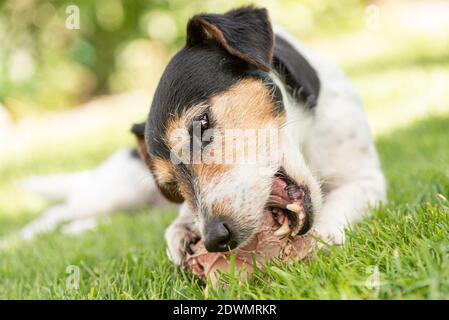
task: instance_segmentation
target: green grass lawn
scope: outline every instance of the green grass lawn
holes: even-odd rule
[[[311,262],[288,265],[269,264],[263,274],[258,273],[248,283],[239,284],[236,275],[225,275],[217,289],[210,289],[209,298],[238,299],[312,299],[316,298],[357,299],[449,298],[449,121],[448,90],[436,90],[431,100],[416,100],[426,96],[441,74],[449,74],[449,63],[444,59],[430,59],[427,53],[412,46],[405,52],[407,59],[388,63],[380,56],[379,68],[372,62],[347,68],[366,102],[369,116],[375,130],[379,128],[376,142],[389,185],[387,206],[374,210],[372,217],[348,231],[346,245],[317,255]],[[16,299],[20,298],[59,299],[73,298],[90,299],[181,299],[204,298],[203,284],[172,265],[165,255],[164,231],[176,214],[176,209],[172,207],[164,210],[146,210],[134,215],[119,213],[96,230],[77,237],[65,237],[56,232],[41,237],[31,243],[17,243],[12,249],[0,252],[0,298]],[[112,128],[93,137],[78,137],[64,145],[54,145],[32,149],[25,154],[2,155],[0,166],[0,237],[13,233],[51,204],[21,190],[13,183],[29,175],[89,168],[99,163],[119,146],[132,145],[132,137]],[[80,290],[66,289],[67,267],[73,265],[80,268]],[[430,112],[432,117],[421,117],[419,107],[433,108],[435,103],[447,112]],[[388,123],[408,119],[400,128],[388,130],[378,123],[384,119]],[[409,116],[415,113],[419,115],[420,121]],[[447,47],[438,52],[447,54]],[[380,286],[373,286],[377,277]]]
[[[260,298],[264,299],[359,298],[449,298],[449,173],[449,117],[442,116],[426,119],[376,139],[389,183],[389,204],[375,211],[373,217],[349,231],[347,244],[342,248],[334,248],[328,253],[320,253],[309,264],[297,263],[290,266],[270,264],[264,274],[258,274],[246,284],[238,284],[237,276],[225,275],[222,280],[227,286],[209,290],[209,298]],[[42,237],[30,244],[19,244],[12,250],[0,253],[0,298],[73,298],[128,299],[205,298],[202,284],[172,265],[165,256],[164,229],[175,216],[175,208],[166,211],[152,210],[131,216],[119,214],[96,230],[79,237],[64,237],[56,232]],[[50,153],[43,154],[35,160],[27,159],[3,168],[0,172],[4,182],[13,171],[37,167],[37,171],[44,172],[49,168],[63,169],[68,165],[63,159],[73,158],[71,163],[83,163],[84,156],[61,150],[65,157],[54,159]],[[0,214],[1,233],[7,234],[35,216],[32,207],[14,215]],[[67,268],[70,264],[80,267],[80,290],[66,290]],[[378,276],[380,288],[369,285]],[[107,154],[109,150],[99,150],[97,154]],[[86,164],[96,160],[93,156]],[[85,156],[93,150],[85,150]]]

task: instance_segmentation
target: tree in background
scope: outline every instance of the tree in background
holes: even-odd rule
[[[167,60],[172,53],[183,44],[186,22],[193,14],[204,11],[222,12],[230,8],[249,3],[241,0],[222,1],[176,0],[99,0],[95,1],[81,0],[70,2],[59,0],[52,1],[36,0],[18,0],[14,1],[0,1],[0,101],[15,118],[37,113],[70,107],[90,99],[96,95],[116,93],[131,89],[151,90],[157,82]],[[303,38],[337,30],[341,32],[355,25],[366,1],[360,0],[329,1],[324,0],[282,0],[278,1],[258,1],[258,5],[268,7],[274,21],[284,26]],[[76,5],[80,12],[80,30],[66,28],[67,10],[68,5]]]

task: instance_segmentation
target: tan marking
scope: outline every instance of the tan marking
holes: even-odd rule
[[[170,161],[159,158],[154,158],[151,165],[151,168],[156,180],[160,185],[170,183],[174,181],[176,177],[176,169],[172,163]]]
[[[285,122],[285,114],[275,115],[271,93],[261,80],[251,79],[245,79],[236,84],[226,91],[211,97],[209,101],[211,116],[215,125],[213,129],[218,130],[223,138],[221,142],[224,148],[226,130],[238,130],[279,129]],[[217,184],[236,165],[222,162],[218,164],[185,164],[190,170],[199,190],[197,197],[202,198],[201,192],[207,190],[209,186]],[[159,183],[176,181],[180,193],[191,208],[194,206],[195,195],[192,194],[192,189],[189,181],[185,181],[176,168],[169,160],[158,159],[152,166]],[[172,151],[177,144],[179,148],[179,140],[173,138],[173,133],[178,129],[186,131],[185,143],[190,143],[188,132],[194,117],[200,115],[208,105],[201,104],[190,108],[184,113],[171,119],[166,126],[166,143]],[[230,207],[224,203],[208,204],[215,205],[214,214],[230,214]],[[244,150],[233,150],[234,156],[239,152],[247,153],[247,144],[243,143]],[[234,148],[240,136],[234,136]],[[257,139],[256,149],[262,147]],[[224,159],[226,153],[222,148],[222,158]]]
[[[141,159],[143,159],[145,164],[146,164],[149,169],[151,168],[151,162],[150,157],[147,151],[146,145],[143,137],[137,137],[137,149]]]
[[[187,204],[190,209],[191,207],[192,212],[197,213],[197,210],[194,210],[195,207],[194,194],[192,194],[192,191],[191,186],[188,185],[186,181],[181,179],[178,184],[179,189],[179,193],[180,193]]]
[[[236,84],[225,92],[211,98],[212,112],[214,117],[218,119],[218,123],[228,129],[255,129],[271,127],[279,128],[281,118],[275,118],[273,110],[273,104],[270,93],[261,80],[251,79],[245,79]]]
[[[172,149],[180,143],[179,138],[180,133],[183,134],[182,139],[187,144],[190,140],[188,133],[191,128],[193,121],[195,117],[200,115],[207,107],[207,105],[201,104],[190,108],[181,115],[175,115],[167,121],[165,128],[165,135],[164,139],[170,149]]]
[[[177,174],[175,166],[170,162],[166,160],[160,158],[156,158],[151,160],[151,170],[154,176],[160,191],[167,199],[173,202],[178,203],[182,203],[184,200],[182,194],[180,194],[178,181],[177,180]]]
[[[273,110],[273,104],[270,91],[264,85],[261,80],[251,79],[245,79],[236,84],[225,92],[212,97],[210,101],[212,116],[215,120],[217,129],[223,134],[228,129],[239,129],[243,130],[250,129],[278,129],[285,121],[285,115],[275,116]],[[189,108],[184,114],[172,118],[168,121],[165,131],[165,139],[169,148],[172,149],[180,143],[176,138],[175,130],[184,130],[187,134],[184,139],[189,143],[188,131],[195,116],[199,116],[207,106],[203,104]]]
[[[214,217],[223,216],[228,216],[232,214],[231,199],[227,198],[219,201],[215,201],[212,205],[211,207],[213,212]]]
[[[284,124],[286,119],[285,114],[275,116],[270,92],[262,82],[261,80],[251,79],[245,79],[232,87],[227,91],[221,94],[217,95],[211,99],[212,113],[217,120],[217,127],[227,139],[231,138],[223,133],[227,130],[242,130],[244,131],[249,129],[254,130],[262,129],[265,130],[277,130]],[[248,143],[244,143],[243,149],[236,149],[233,156],[233,160],[237,160],[236,158],[238,153],[248,155]],[[233,145],[238,145],[239,142],[248,142],[246,137],[237,135],[233,137]],[[256,137],[256,145],[257,153],[262,148],[267,147]],[[222,141],[222,144],[226,143],[227,141]]]

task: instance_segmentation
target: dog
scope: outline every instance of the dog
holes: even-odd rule
[[[147,166],[139,169],[142,175],[149,172],[153,178],[146,192],[157,189],[169,201],[180,204],[179,215],[165,233],[169,257],[176,265],[182,265],[191,244],[203,238],[207,251],[214,252],[231,250],[247,244],[257,231],[262,215],[268,212],[281,219],[282,230],[297,235],[312,232],[328,243],[339,245],[345,242],[344,230],[370,213],[370,208],[386,201],[386,183],[364,113],[362,101],[346,76],[336,67],[306,48],[287,32],[272,26],[266,8],[244,7],[221,14],[200,14],[191,18],[187,25],[186,44],[169,62],[156,89],[147,120],[143,123],[134,125],[132,131],[137,139],[139,159]],[[258,136],[251,152],[249,144],[241,143],[248,131]],[[127,162],[137,158],[129,155],[120,164],[122,172],[126,172]],[[246,157],[244,162],[234,155],[239,152],[258,155]],[[226,152],[227,140],[231,141],[231,156],[223,161]],[[268,132],[271,139],[257,139],[260,132]],[[134,174],[126,185],[138,185]]]

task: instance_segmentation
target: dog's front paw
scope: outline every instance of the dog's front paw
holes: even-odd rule
[[[345,241],[345,235],[344,230],[342,227],[340,228],[334,225],[328,224],[321,224],[314,227],[313,233],[325,242],[332,245],[343,245]]]
[[[200,237],[198,233],[191,224],[178,223],[174,223],[168,227],[165,234],[165,238],[167,242],[167,254],[170,260],[177,265],[182,265],[186,257],[187,253],[192,254],[190,247],[190,245],[195,243],[199,241]]]

